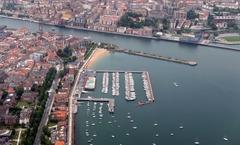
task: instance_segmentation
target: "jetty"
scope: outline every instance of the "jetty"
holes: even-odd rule
[[[107,102],[108,104],[108,110],[110,113],[114,113],[115,104],[115,100],[110,98],[102,98],[90,97],[90,96],[86,98],[78,98],[77,101],[81,102],[82,101],[97,102]]]
[[[183,60],[171,57],[163,56],[159,54],[148,53],[141,51],[132,50],[119,48],[115,47],[116,48],[110,48],[112,49],[105,48],[111,51],[120,52],[118,53],[123,53],[131,55],[139,56],[148,58],[161,60],[171,62],[187,65],[192,66],[196,66],[197,64],[197,62],[196,61],[188,60]]]
[[[147,98],[149,102],[153,102],[155,99],[155,97],[154,97],[151,83],[149,73],[147,72],[143,72],[143,76],[142,74],[144,82],[144,90],[145,88]],[[146,83],[145,81],[146,79]]]
[[[138,71],[124,70],[96,70],[97,73],[126,73],[124,72],[129,73],[139,73],[139,74],[143,72],[144,71]]]

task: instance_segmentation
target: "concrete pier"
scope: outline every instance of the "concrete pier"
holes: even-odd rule
[[[138,71],[124,70],[96,70],[97,73],[106,73],[104,72],[113,73],[117,73],[115,72],[124,73],[126,72],[129,73],[127,72],[132,73],[142,73],[145,71]]]
[[[155,59],[171,62],[187,65],[194,66],[198,65],[197,64],[197,62],[196,61],[186,60],[181,60],[176,58],[164,56],[158,54],[154,54],[148,53],[141,51],[131,50],[119,48],[115,48],[113,49],[108,49],[108,50],[122,53],[126,53],[126,54],[139,56]]]
[[[154,101],[155,99],[155,97],[154,97],[151,83],[150,77],[148,72],[145,72],[147,77],[148,84],[150,93],[150,98],[147,99],[150,100]]]
[[[113,113],[114,112],[115,104],[115,100],[110,98],[98,98],[92,97],[88,97],[86,98],[78,98],[77,101],[84,101],[99,102],[108,102],[108,109],[110,113]]]

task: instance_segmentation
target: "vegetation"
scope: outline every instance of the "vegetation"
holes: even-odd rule
[[[240,9],[238,8],[239,9],[227,8],[228,7],[224,8],[220,8],[216,6],[214,6],[213,11],[215,14],[222,15],[222,12],[228,12],[232,14],[239,14],[240,13]]]
[[[43,129],[43,133],[41,137],[41,144],[44,145],[52,145],[51,141],[49,139],[51,135],[51,133],[47,126],[44,126]]]
[[[208,18],[207,22],[208,26],[212,28],[213,30],[217,30],[217,27],[214,23],[214,19],[213,15],[209,15]]]
[[[230,23],[229,21],[227,25],[229,29],[239,30],[237,29],[239,29],[237,24],[236,21],[230,21]]]
[[[40,122],[43,114],[46,102],[48,98],[48,94],[47,92],[50,88],[55,77],[56,73],[57,72],[55,68],[50,68],[45,78],[43,85],[41,86],[40,87],[38,91],[38,102],[34,111],[32,115],[28,129],[24,132],[23,137],[21,143],[21,145],[30,145],[34,143],[34,141],[38,128]],[[49,142],[43,142],[47,144]]]
[[[77,58],[76,56],[72,56],[72,49],[71,48],[67,46],[68,47],[66,47],[62,50],[63,49],[59,49],[57,52],[57,55],[63,60],[65,64],[70,62],[74,62]]]
[[[240,42],[240,36],[227,36],[222,38],[225,40],[231,42]]]
[[[84,53],[84,58],[85,60],[89,58],[95,48],[96,48],[97,44],[96,43],[92,43],[87,46],[87,50],[85,54]]]
[[[2,95],[2,99],[4,99],[8,96],[8,92],[6,90],[2,90],[3,94]]]
[[[188,11],[187,14],[187,20],[193,20],[200,17],[199,16],[193,9],[192,9]]]
[[[2,5],[3,9],[10,10],[16,10],[15,5],[14,3],[3,3],[3,7]]]
[[[31,104],[27,102],[23,101],[18,101],[17,105],[15,106],[19,108],[27,107],[31,106]]]
[[[162,21],[163,26],[163,30],[168,30],[170,27],[170,23],[169,19],[164,18]]]
[[[20,87],[16,87],[15,90],[17,97],[20,98],[24,92],[24,88],[19,86]]]
[[[118,26],[120,26],[132,28],[143,28],[145,26],[149,26],[156,27],[157,23],[157,19],[153,18],[142,18],[144,17],[140,14],[135,13],[131,12],[126,12],[120,19],[119,23],[118,21]]]
[[[9,111],[10,114],[19,116],[22,109],[18,107],[13,107],[15,108],[10,108]]]

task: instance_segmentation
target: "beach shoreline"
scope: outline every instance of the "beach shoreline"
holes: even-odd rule
[[[86,64],[85,68],[87,69],[91,68],[91,66],[95,64],[98,60],[110,54],[111,53],[107,50],[102,48],[96,48],[92,53],[88,60],[88,62]]]

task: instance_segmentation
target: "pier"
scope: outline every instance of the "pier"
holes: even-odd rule
[[[151,82],[150,77],[148,72],[143,72],[146,73],[146,79],[148,83],[150,95],[149,97],[147,96],[148,101],[154,101],[155,100],[155,96],[154,98]]]
[[[125,53],[126,54],[140,56],[148,58],[161,60],[171,62],[187,65],[192,66],[196,66],[197,64],[197,62],[196,61],[186,60],[181,60],[176,58],[164,56],[158,54],[154,54],[148,53],[141,51],[132,50],[117,48],[111,48],[113,49],[108,49],[108,50],[117,52],[121,53]]]
[[[88,97],[86,98],[79,98],[76,100],[80,102],[83,101],[98,102],[108,102],[108,110],[110,113],[114,113],[115,104],[115,100],[110,98],[98,98],[92,97]]]
[[[118,73],[116,72],[121,73],[126,73],[124,72],[131,73],[143,73],[143,71],[138,71],[124,70],[96,70],[97,73],[107,73],[105,72],[112,73]]]

